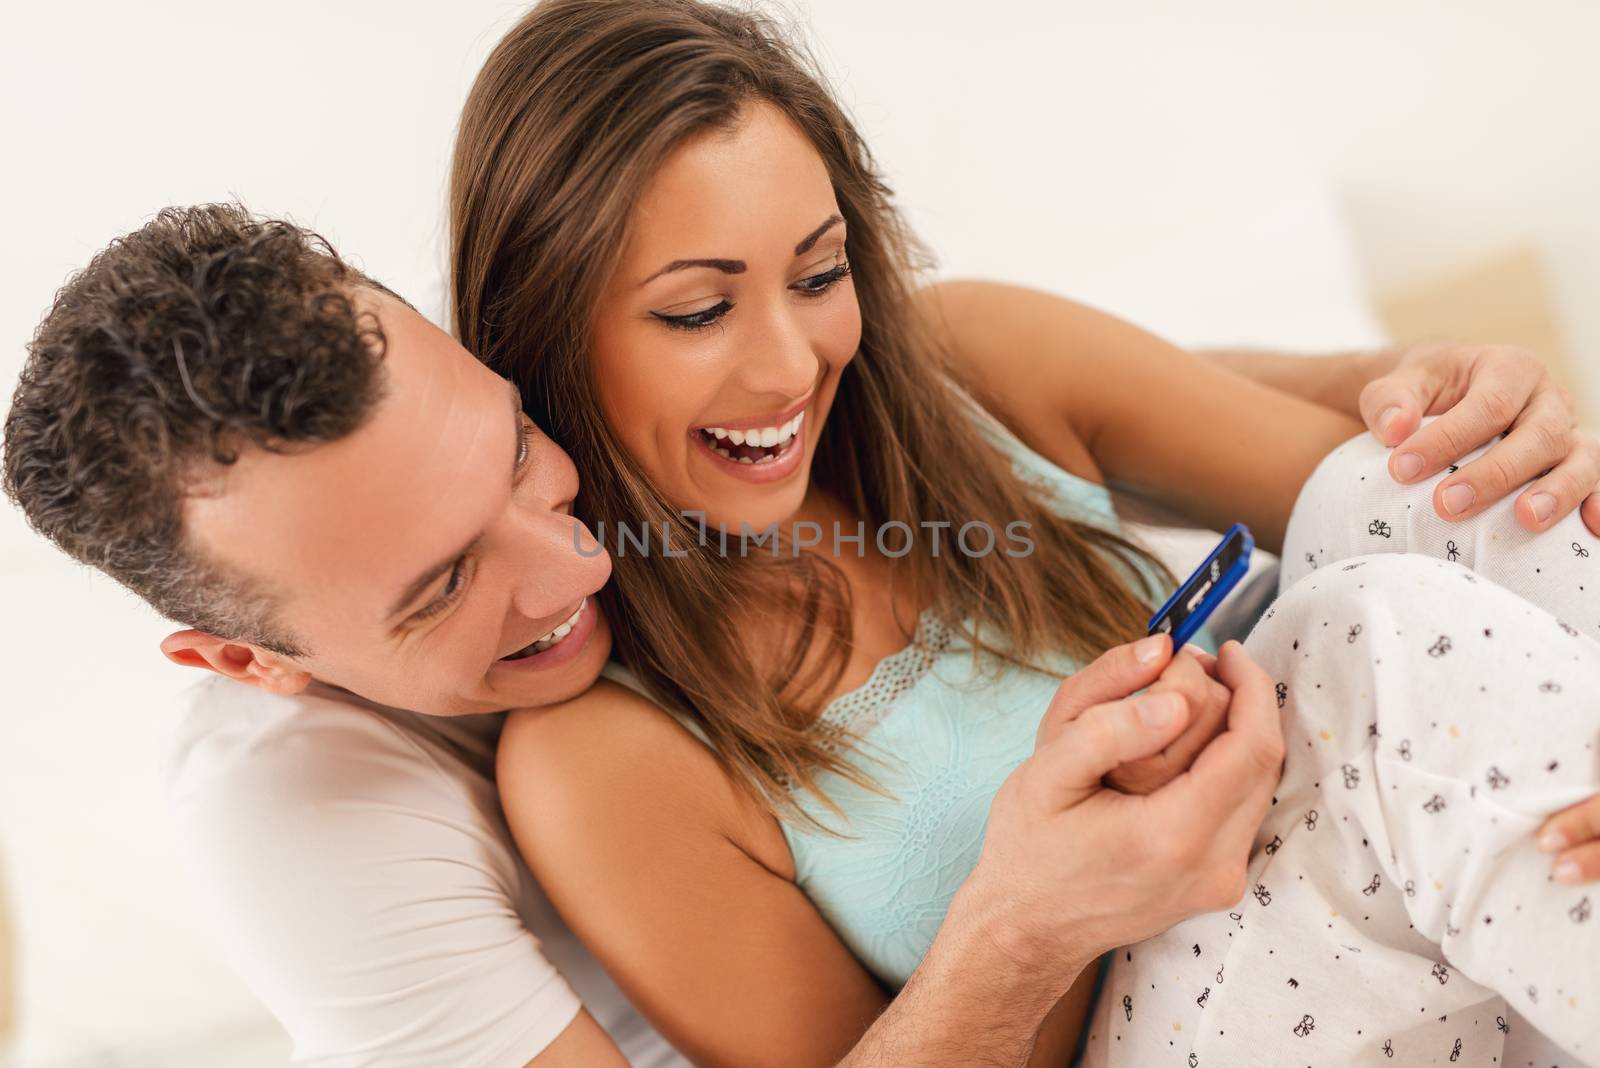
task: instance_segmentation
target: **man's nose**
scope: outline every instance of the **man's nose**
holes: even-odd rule
[[[514,556],[513,569],[510,576],[513,610],[528,619],[546,619],[574,607],[581,598],[599,589],[609,577],[611,568],[610,556],[587,528],[575,517],[551,510],[542,510],[520,518],[511,533],[520,549]]]

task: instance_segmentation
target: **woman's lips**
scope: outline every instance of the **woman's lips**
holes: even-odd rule
[[[799,469],[803,458],[808,431],[809,419],[804,419],[790,440],[769,459],[757,461],[742,461],[719,452],[716,440],[700,429],[691,430],[689,435],[701,454],[725,474],[750,483],[763,484],[785,479]]]
[[[717,422],[710,422],[692,427],[692,431],[701,431],[713,427],[743,431],[756,428],[781,425],[807,409],[815,397],[815,388],[812,394],[784,410],[769,416],[762,416]]]

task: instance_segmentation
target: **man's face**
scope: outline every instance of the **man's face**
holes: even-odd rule
[[[293,663],[313,677],[385,704],[432,714],[463,714],[549,704],[580,694],[596,680],[610,650],[610,633],[593,597],[610,576],[610,559],[569,511],[579,483],[570,458],[525,418],[514,389],[414,311],[385,295],[361,288],[356,303],[377,315],[386,339],[383,393],[364,425],[340,441],[283,455],[251,449],[185,506],[186,528],[203,553],[262,584],[282,625],[309,653]]]

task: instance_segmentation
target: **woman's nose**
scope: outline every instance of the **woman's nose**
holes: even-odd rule
[[[740,387],[753,396],[772,396],[780,402],[797,400],[807,394],[817,379],[819,362],[808,335],[788,307],[777,307],[761,318],[759,328],[736,342],[742,351],[737,378]]]

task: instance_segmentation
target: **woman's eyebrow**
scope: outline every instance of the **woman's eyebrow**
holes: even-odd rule
[[[738,274],[747,272],[747,262],[740,260],[698,258],[673,261],[644,280],[640,285],[644,285],[667,273],[694,268],[710,268],[726,274]],[[844,221],[839,214],[833,214],[799,242],[795,247],[794,254],[799,256],[810,250],[824,234]]]
[[[821,237],[825,233],[835,226],[843,222],[842,216],[836,213],[829,217],[795,246],[794,254],[797,256],[802,255],[811,249]]]
[[[664,274],[691,268],[702,267],[714,269],[727,274],[739,274],[747,271],[747,264],[741,260],[711,259],[690,259],[673,261],[647,278],[641,285],[645,285]]]

